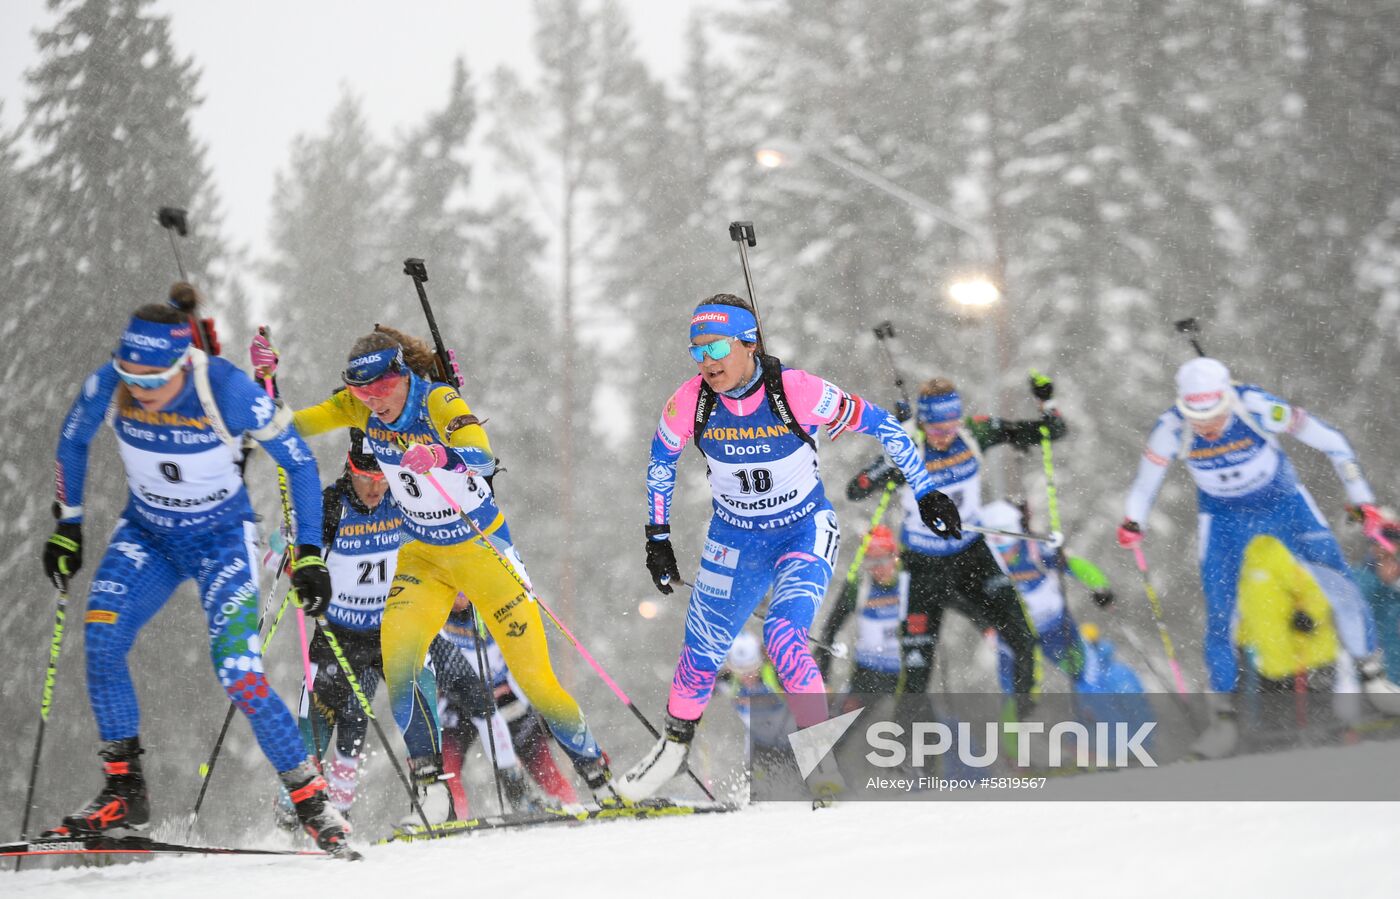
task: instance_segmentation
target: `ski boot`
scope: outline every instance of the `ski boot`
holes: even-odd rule
[[[1239,735],[1232,694],[1217,694],[1207,694],[1207,703],[1212,715],[1211,722],[1190,747],[1190,754],[1197,759],[1219,759],[1233,755],[1236,750]]]
[[[601,806],[611,803],[616,803],[619,798],[623,798],[612,782],[612,776],[608,757],[600,750],[598,756],[593,758],[581,757],[572,757],[572,762],[579,775],[583,778],[591,792],[595,801]]]
[[[303,828],[320,849],[335,857],[353,860],[362,857],[347,842],[352,829],[343,816],[329,801],[326,782],[317,771],[313,760],[308,759],[295,768],[278,774],[295,808],[296,816]]]
[[[846,784],[832,755],[828,754],[811,773],[807,779],[807,784],[813,798],[811,808],[816,809],[830,807],[838,796],[846,790]]]
[[[539,810],[539,804],[532,797],[528,783],[522,768],[518,766],[500,769],[501,782],[505,798],[511,810],[516,813],[524,813]]]
[[[301,827],[301,823],[297,815],[296,808],[286,787],[282,785],[274,802],[274,820],[279,828],[289,833],[296,833]]]
[[[1400,716],[1400,687],[1386,677],[1379,651],[1358,661],[1357,670],[1362,682],[1362,689],[1372,707],[1383,716]]]
[[[422,810],[423,816],[411,805],[408,814],[401,819],[399,826],[409,828],[422,826],[424,816],[430,825],[438,825],[457,820],[455,803],[447,782],[453,776],[444,772],[441,762],[436,756],[409,758],[409,775],[414,785],[418,803]]]
[[[650,753],[628,772],[613,789],[624,801],[635,802],[650,797],[664,784],[682,770],[685,766],[698,722],[679,719],[668,713],[665,722],[665,733]]]
[[[97,797],[77,812],[65,817],[59,827],[45,832],[43,836],[75,836],[105,834],[117,831],[143,831],[149,826],[149,799],[140,761],[141,750],[138,737],[104,742],[99,752],[107,782]]]

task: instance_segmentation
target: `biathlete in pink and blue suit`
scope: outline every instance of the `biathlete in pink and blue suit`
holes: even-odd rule
[[[955,537],[961,533],[956,504],[935,489],[914,443],[890,413],[805,371],[783,368],[779,360],[760,352],[758,325],[752,309],[737,296],[722,294],[704,300],[691,317],[689,351],[700,371],[667,400],[652,446],[648,477],[647,567],[658,590],[669,595],[680,576],[670,539],[669,510],[676,479],[676,465],[686,441],[693,438],[706,461],[715,509],[689,601],[684,642],[670,690],[664,735],[653,750],[622,779],[617,791],[627,800],[645,799],[684,767],[696,726],[710,700],[718,673],[739,630],[771,588],[772,596],[763,630],[764,646],[786,693],[792,695],[795,723],[803,728],[826,719],[823,680],[808,647],[808,630],[830,580],[839,545],[839,526],[821,482],[814,434],[824,425],[831,440],[848,431],[876,436],[913,488],[923,520],[938,534]]]

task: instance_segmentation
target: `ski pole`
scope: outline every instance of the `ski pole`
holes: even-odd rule
[[[608,674],[592,655],[546,604],[543,599],[535,597],[536,601],[547,616],[594,670],[614,694],[646,728],[654,739],[661,739],[661,733],[657,731],[646,716]],[[709,800],[714,801],[714,795],[687,765],[686,772]]]
[[[412,808],[418,814],[429,834],[435,838],[439,835],[428,818],[418,798],[412,783],[400,764],[382,726],[373,711],[371,705],[338,641],[325,618],[321,616],[316,619],[320,627],[320,631],[325,637],[361,709],[372,725],[401,782],[408,794]]]
[[[308,697],[314,697],[314,680],[309,655],[309,648],[304,611],[299,596],[296,602],[296,617],[299,635],[299,647]],[[278,489],[284,526],[290,537],[294,526],[294,517],[288,480],[285,469],[280,464],[277,468]],[[312,731],[313,748],[319,770],[320,764],[320,742],[316,718],[313,714],[309,719]],[[263,385],[268,398],[275,401],[277,394],[274,377],[269,373],[264,376]],[[294,571],[298,560],[297,552],[289,542],[288,552]],[[259,327],[259,334],[271,344],[270,329],[265,325]],[[294,586],[288,595],[295,593]]]
[[[839,644],[831,644],[819,638],[812,636],[809,631],[808,638],[809,643],[830,653],[836,658],[846,659],[848,655],[846,648]],[[762,622],[766,619],[757,608],[749,616],[755,620]],[[684,586],[693,590],[695,585],[682,578],[677,578],[677,582]]]
[[[20,832],[21,839],[27,839],[30,818],[33,806],[47,722],[51,711],[58,664],[65,631],[66,612],[69,598],[66,577],[60,574],[55,576],[55,585],[58,590],[58,598],[48,660],[41,697],[40,720],[33,755]],[[17,859],[15,871],[19,870],[22,859]]]
[[[961,524],[961,530],[979,533],[986,535],[1001,536],[1018,540],[1025,540],[1044,544],[1053,549],[1057,549],[1064,544],[1064,535],[1058,532],[1053,532],[1047,535],[1030,532],[1020,532],[980,525],[965,524]]]
[[[506,813],[500,771],[498,766],[493,723],[497,709],[495,700],[494,677],[482,635],[488,633],[484,620],[473,602],[471,608],[476,637],[473,641],[474,651],[477,661],[477,670],[482,680],[484,689],[494,713],[486,717],[487,738],[492,744],[490,751],[499,809],[502,815]]]
[[[439,331],[424,284],[429,280],[424,259],[419,258],[409,258],[404,261],[404,273],[412,279],[435,345],[435,350],[444,373],[453,387],[460,391],[463,383],[460,368],[457,363],[455,353],[447,349]],[[487,738],[490,745],[489,754],[497,787],[498,805],[504,814],[504,799],[501,786],[501,776],[494,732],[495,712],[497,708],[494,692],[489,686],[494,679],[482,641],[477,640],[475,650],[479,670],[488,685],[487,694],[494,714],[486,716]]]
[[[846,577],[847,583],[854,583],[859,575],[859,570],[868,551],[873,531],[881,522],[892,498],[897,486],[894,480],[889,480],[886,484],[878,504],[870,520],[851,564],[848,568]]]
[[[824,650],[831,654],[835,658],[846,659],[849,654],[845,646],[841,644],[832,644],[812,635],[809,630],[808,637],[808,642],[812,645]],[[756,608],[749,616],[755,620],[763,623],[766,619]],[[688,587],[693,586],[681,579],[680,583]]]
[[[542,610],[618,698],[642,723],[654,739],[661,739],[661,734],[563,623],[523,579],[508,560],[501,554],[476,522],[467,515],[430,472],[423,475],[442,497],[475,532],[477,536],[533,602],[539,605]],[[687,765],[687,773],[709,800],[714,801],[714,796]]]
[[[1145,592],[1150,604],[1151,610],[1171,668],[1178,694],[1187,693],[1181,669],[1176,657],[1172,642],[1162,615],[1162,610],[1158,596],[1151,582],[1144,553],[1140,546],[1132,546],[1137,567],[1140,573]]]
[[[729,238],[737,243],[742,269],[751,306],[755,318],[759,351],[766,352],[760,315],[755,296],[747,252],[747,248],[756,246],[756,234],[752,221],[734,221],[729,224]]]

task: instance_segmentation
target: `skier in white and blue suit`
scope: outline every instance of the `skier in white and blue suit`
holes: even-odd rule
[[[316,462],[292,424],[291,417],[234,365],[191,346],[192,324],[181,309],[149,304],[134,313],[111,360],[91,373],[64,421],[56,457],[56,529],[46,545],[43,560],[46,574],[63,588],[82,563],[83,498],[90,444],[109,414],[128,482],[130,496],[90,586],[84,622],[88,694],[101,737],[106,785],[98,797],[50,833],[87,834],[146,827],[150,806],[140,760],[139,711],[127,655],[142,628],[160,611],[180,583],[195,579],[206,618],[212,662],[228,696],[248,719],[259,745],[292,796],[300,823],[325,851],[341,850],[350,828],[327,800],[326,784],[305,750],[294,717],[263,674],[256,561],[258,537],[248,493],[241,478],[241,436],[250,434],[287,473],[298,528],[291,581],[308,613],[320,615],[331,599],[330,577],[321,558],[322,518]]]
[[[1225,364],[1204,356],[1184,364],[1176,374],[1178,402],[1158,418],[1127,499],[1125,518],[1118,531],[1119,544],[1130,549],[1143,541],[1142,528],[1173,458],[1182,458],[1197,486],[1201,575],[1206,602],[1204,654],[1212,692],[1225,695],[1235,690],[1239,671],[1232,638],[1237,587],[1244,550],[1251,538],[1262,533],[1277,537],[1294,555],[1331,580],[1322,586],[1333,601],[1338,630],[1349,653],[1356,659],[1363,686],[1378,710],[1400,714],[1400,689],[1383,677],[1372,617],[1349,574],[1338,543],[1279,443],[1279,436],[1286,433],[1327,455],[1344,485],[1353,515],[1368,523],[1383,519],[1346,436],[1321,420],[1253,385],[1233,383]],[[1233,712],[1227,702],[1217,701],[1215,727],[1220,743],[1197,747],[1202,755],[1213,755],[1219,745],[1234,750]]]

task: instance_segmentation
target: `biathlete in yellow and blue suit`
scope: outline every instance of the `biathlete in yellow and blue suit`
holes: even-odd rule
[[[426,790],[442,781],[440,731],[436,716],[436,682],[432,670],[423,666],[430,645],[446,621],[459,592],[471,596],[521,687],[593,790],[605,792],[609,769],[576,701],[560,684],[552,668],[539,607],[526,587],[530,581],[487,479],[494,473],[495,459],[485,430],[455,388],[430,380],[435,358],[425,343],[379,325],[374,332],[355,343],[342,377],[349,389],[294,414],[298,433],[309,436],[351,426],[363,430],[404,518],[404,540],[381,628],[384,673],[396,721],[404,733],[416,781]],[[263,342],[254,341],[254,366],[264,370],[275,364],[275,356]],[[431,482],[432,477],[461,509],[460,515]]]

